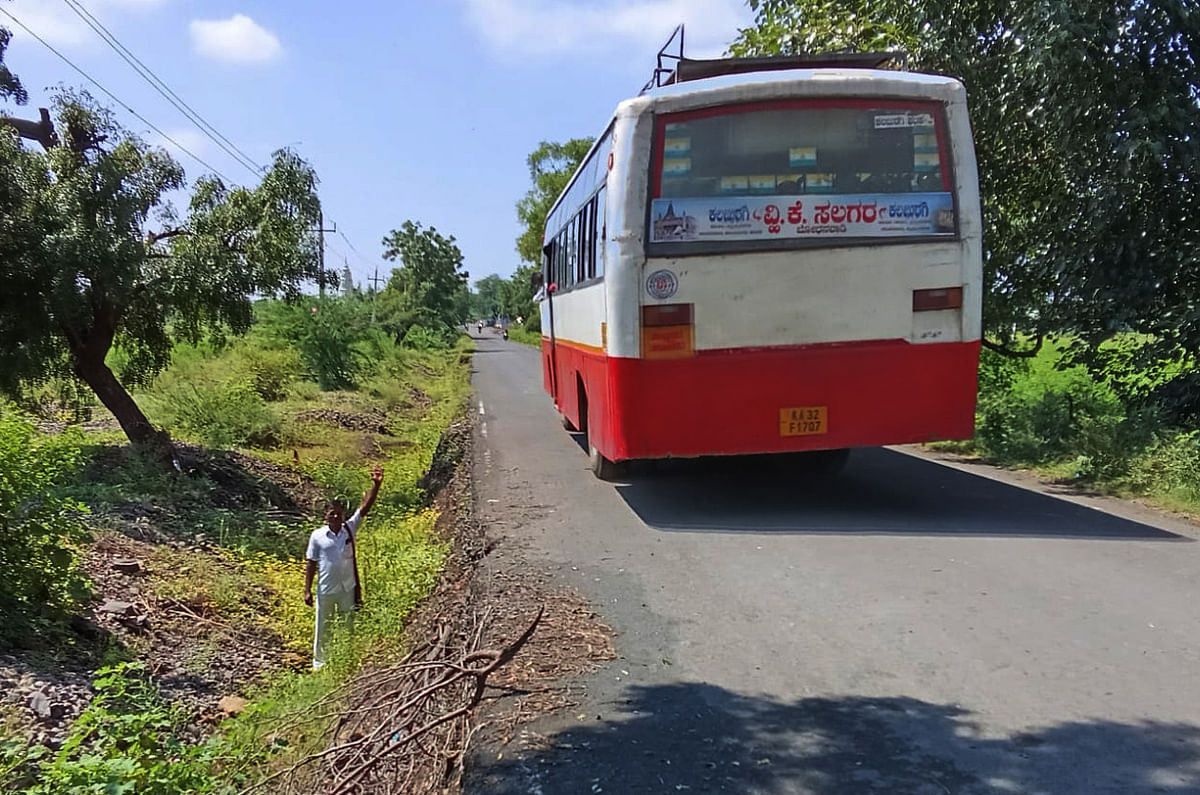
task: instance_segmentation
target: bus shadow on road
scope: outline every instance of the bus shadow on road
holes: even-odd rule
[[[646,526],[665,531],[829,534],[1050,537],[1128,540],[1191,540],[1172,532],[882,448],[856,449],[844,471],[835,477],[822,477],[797,471],[772,458],[740,458],[666,462],[636,469],[628,481],[615,489]]]
[[[741,694],[711,684],[677,683],[629,687],[603,722],[585,722],[554,733],[537,746],[472,760],[464,791],[492,793],[642,793],[691,792],[856,794],[861,793],[912,793],[921,794],[1006,792],[1045,793],[1200,792],[1200,726],[1154,720],[1129,723],[1103,720],[1063,722],[1004,737],[982,736],[969,711],[951,704],[935,704],[908,697],[812,697],[790,702]]]

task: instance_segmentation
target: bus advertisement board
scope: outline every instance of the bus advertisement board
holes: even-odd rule
[[[844,238],[954,235],[956,228],[953,198],[951,192],[823,195],[817,196],[744,196],[653,199],[651,211],[651,244],[710,240],[730,241],[797,238]]]

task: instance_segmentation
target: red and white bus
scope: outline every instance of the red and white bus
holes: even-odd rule
[[[568,428],[586,431],[594,472],[604,478],[616,476],[619,462],[641,459],[812,451],[966,438],[973,434],[981,319],[981,225],[977,173],[964,87],[952,77],[839,66],[719,74],[725,61],[684,61],[670,83],[622,103],[546,219],[541,299],[543,380]]]

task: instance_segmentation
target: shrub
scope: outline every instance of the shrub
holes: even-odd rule
[[[0,569],[5,573],[0,579],[0,645],[16,643],[31,629],[31,622],[68,611],[89,595],[88,582],[78,568],[74,546],[89,538],[82,517],[86,509],[80,503],[58,496],[55,491],[81,464],[82,435],[74,429],[52,436],[38,435],[31,420],[10,410],[0,409]]]
[[[40,382],[23,384],[19,401],[20,406],[36,415],[73,423],[81,423],[90,420],[98,401],[91,388],[65,369],[48,373],[46,379]]]
[[[445,332],[421,325],[411,325],[403,337],[402,344],[405,348],[423,351],[447,348],[449,343]]]
[[[264,302],[257,307],[258,320],[257,337],[270,346],[282,348],[293,346],[299,350],[305,370],[324,390],[354,388],[362,355],[354,349],[355,343],[362,340],[369,328],[369,308],[360,302],[349,299],[320,299],[306,298],[302,303]]]
[[[289,384],[303,373],[303,363],[299,352],[293,349],[271,349],[249,344],[240,349],[236,362],[235,371],[241,380],[245,382],[265,401],[275,401],[283,399],[287,393]]]
[[[990,352],[981,359],[980,393],[976,435],[978,443],[986,454],[1000,462],[1037,465],[1072,458],[1086,450],[1089,442],[1095,450],[1102,428],[1111,429],[1125,420],[1124,407],[1110,388],[1093,380],[1086,368],[1080,365],[1067,367],[1059,366],[1059,350],[1048,345],[1036,358],[1027,362],[1008,364],[996,361],[998,355]]]
[[[1138,491],[1167,495],[1177,494],[1186,500],[1193,501],[1200,499],[1200,432],[1193,431],[1184,433],[1164,434],[1132,462],[1128,479],[1129,486]]]
[[[272,447],[278,443],[281,425],[279,417],[249,384],[198,384],[176,383],[157,394],[156,406],[159,419],[172,431],[180,430],[195,435],[207,445],[218,447],[245,445]]]

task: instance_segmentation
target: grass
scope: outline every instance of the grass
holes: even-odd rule
[[[540,348],[542,343],[542,336],[540,332],[535,332],[522,328],[509,328],[509,339],[531,347]]]

